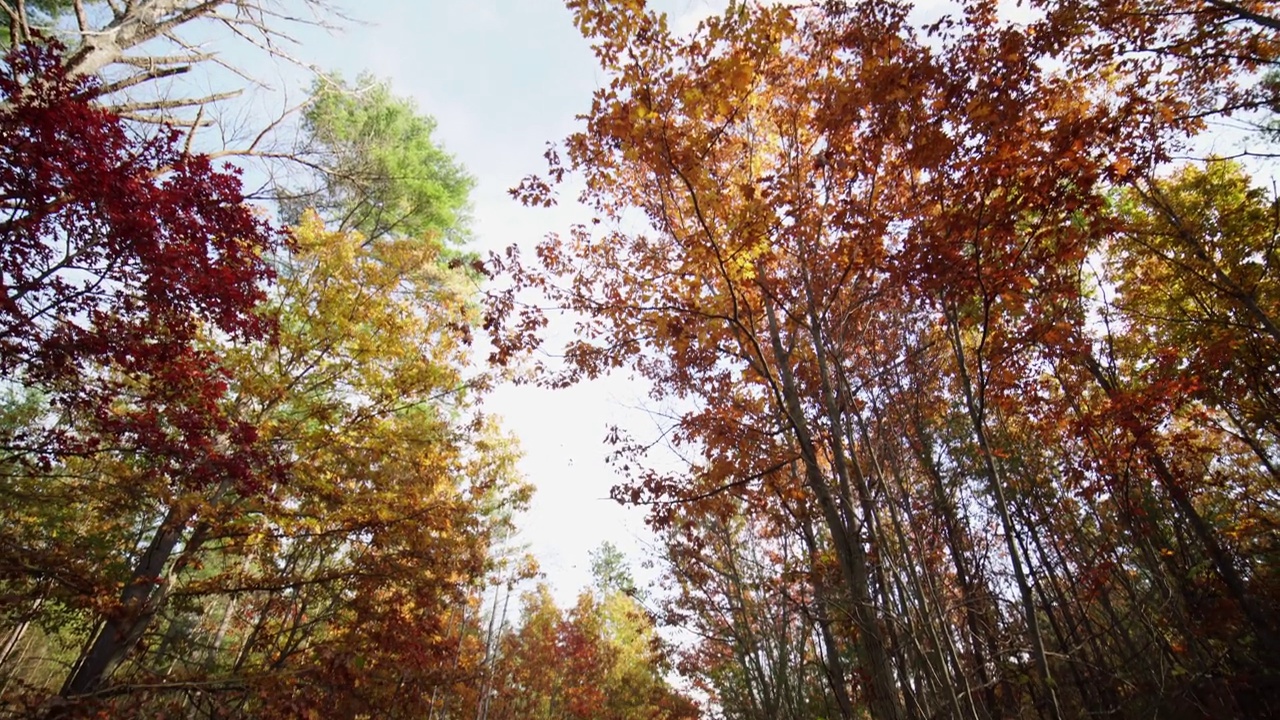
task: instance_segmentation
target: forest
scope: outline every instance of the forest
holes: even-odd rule
[[[358,20],[327,0],[0,0],[0,674],[1,719],[857,720],[1280,717],[1280,112],[1280,3],[1273,0],[729,0],[688,30],[644,0],[563,0],[567,15],[594,54],[597,85],[568,137],[546,137],[544,161],[508,191],[512,206],[575,208],[583,218],[538,241],[480,253],[473,242],[473,175],[438,141],[432,116],[384,80],[327,73],[294,38]],[[518,530],[536,487],[519,471],[520,442],[484,402],[510,382],[559,391],[612,375],[642,383],[662,430],[612,426],[595,448],[617,471],[612,500],[641,510],[653,538],[654,583],[638,582],[626,556],[607,542],[591,553],[591,582],[568,608],[558,604]],[[298,69],[306,97],[270,116],[236,107],[266,59]]]

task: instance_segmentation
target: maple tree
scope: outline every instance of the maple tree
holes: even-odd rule
[[[273,454],[259,443],[255,428],[224,408],[226,374],[214,355],[199,345],[206,330],[249,341],[268,338],[272,323],[253,312],[273,274],[263,255],[280,247],[280,239],[243,202],[235,173],[214,169],[206,158],[182,154],[172,134],[141,141],[128,133],[118,118],[89,104],[94,82],[67,77],[56,48],[25,45],[12,51],[0,76],[2,144],[0,178],[6,210],[2,258],[4,298],[0,316],[0,366],[15,392],[27,394],[43,410],[19,425],[6,426],[5,461],[15,497],[54,503],[94,482],[96,464],[127,466],[131,492],[104,501],[126,504],[140,521],[145,550],[136,557],[115,600],[98,596],[104,624],[65,687],[72,694],[94,689],[120,661],[154,614],[155,580],[185,534],[199,502],[230,490],[252,495],[264,486],[275,469]],[[50,535],[11,538],[7,579],[44,601],[51,592],[83,607],[83,589],[55,567],[27,564],[35,558],[60,564],[75,551],[76,533],[69,546],[53,524]]]

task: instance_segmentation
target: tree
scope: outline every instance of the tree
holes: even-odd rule
[[[463,647],[468,607],[502,562],[493,549],[530,492],[516,477],[514,446],[478,408],[489,378],[470,366],[475,271],[456,256],[465,186],[437,214],[424,205],[420,236],[391,231],[370,239],[351,229],[330,230],[311,212],[284,239],[243,203],[237,177],[180,148],[176,132],[141,141],[115,115],[91,105],[93,78],[69,79],[57,54],[28,44],[13,56],[0,131],[6,136],[0,179],[9,208],[4,249],[3,365],[13,393],[3,407],[5,528],[0,534],[5,710],[47,717],[176,713],[247,717],[288,717],[323,712],[419,715],[440,690],[467,683],[476,666]],[[32,642],[50,648],[50,662],[29,656]]]
[[[1258,536],[1256,524],[1268,511],[1224,494],[1232,487],[1242,496],[1268,497],[1274,493],[1276,428],[1272,424],[1274,391],[1270,371],[1280,354],[1273,249],[1276,204],[1236,164],[1217,160],[1204,167],[1186,166],[1170,178],[1135,184],[1118,208],[1125,222],[1108,248],[1109,276],[1118,291],[1109,310],[1120,329],[1106,338],[1112,355],[1090,370],[1113,397],[1125,397],[1131,414],[1124,419],[1153,436],[1154,445],[1138,440],[1170,500],[1188,520],[1226,594],[1232,598],[1262,657],[1272,656],[1278,650],[1270,620],[1247,585],[1246,575],[1265,587],[1270,582],[1254,568],[1255,561],[1270,567],[1271,542]],[[1174,419],[1177,427],[1157,430]]]
[[[453,247],[466,242],[467,199],[474,182],[460,165],[431,138],[436,126],[432,118],[422,115],[411,101],[393,96],[386,84],[362,75],[352,87],[338,79],[317,80],[303,116],[301,157],[317,171],[318,188],[289,191],[284,201],[286,209],[313,207],[336,229],[360,231],[371,242],[390,234],[418,237],[438,233]]]
[[[100,0],[40,0],[4,4],[5,21],[12,39],[17,42],[57,34],[72,49],[63,60],[64,70],[71,76],[95,76],[102,80],[91,93],[104,101],[108,107],[127,119],[193,130],[207,123],[206,110],[241,94],[243,89],[228,89],[201,96],[175,96],[139,95],[139,90],[155,91],[159,80],[184,75],[199,65],[221,62],[216,52],[210,53],[203,43],[182,38],[183,32],[196,25],[217,27],[228,37],[265,53],[297,63],[288,49],[295,44],[286,31],[290,25],[315,25],[330,28],[329,18],[342,17],[323,0],[300,0],[296,2],[212,0],[140,0],[123,4]],[[235,129],[223,126],[224,139],[229,139]],[[244,77],[251,77],[247,68],[233,68]],[[250,145],[255,146],[263,139],[260,134]]]
[[[235,172],[214,169],[206,157],[184,155],[172,134],[144,141],[126,131],[119,118],[88,103],[96,83],[67,75],[55,46],[24,45],[12,51],[0,79],[2,146],[0,180],[5,206],[2,268],[4,296],[0,309],[0,369],[15,387],[37,394],[46,411],[17,427],[7,427],[4,444],[10,480],[39,498],[50,490],[30,478],[64,472],[70,488],[94,476],[93,464],[124,465],[137,483],[130,505],[146,519],[162,508],[163,520],[142,519],[146,550],[137,557],[117,599],[99,606],[105,625],[66,687],[71,695],[95,688],[107,677],[154,615],[155,581],[181,541],[199,505],[229,491],[253,495],[269,484],[278,464],[251,424],[227,410],[225,368],[200,340],[208,331],[249,342],[270,339],[273,324],[253,311],[273,273],[264,256],[282,247],[281,238],[244,204]],[[27,567],[18,582],[37,585],[63,576],[58,567]],[[67,560],[55,525],[50,560]]]
[[[626,594],[635,594],[639,592],[626,565],[626,558],[615,545],[606,541],[590,553],[591,571],[596,591],[604,595],[619,592]]]
[[[666,540],[668,576],[674,590],[667,602],[666,615],[673,625],[693,634],[698,640],[683,652],[678,666],[694,685],[712,697],[726,718],[767,718],[854,717],[857,709],[849,692],[847,666],[851,650],[831,616],[847,617],[848,608],[818,601],[818,597],[831,592],[832,559],[830,548],[806,548],[802,530],[771,538],[776,529],[751,521],[732,509],[733,500],[726,500],[718,512],[679,510]]]
[[[522,718],[551,719],[664,720],[693,720],[700,716],[696,704],[670,686],[664,676],[667,666],[652,621],[632,597],[616,590],[599,597],[587,590],[580,594],[575,606],[566,613],[556,606],[546,586],[541,586],[523,596],[519,627],[508,629],[501,639],[488,700],[475,716],[495,720]]]
[[[1152,362],[1099,321],[1120,317],[1090,282],[1089,263],[1153,230],[1175,239],[1165,222],[1193,229],[1179,254],[1213,251],[1225,277],[1193,303],[1233,307],[1240,343],[1267,343],[1252,284],[1268,242],[1257,204],[1226,188],[1175,200],[1150,177],[1209,118],[1257,107],[1256,85],[1246,74],[1276,61],[1275,41],[1258,22],[1223,4],[1040,3],[1043,14],[1027,25],[1003,19],[997,3],[976,0],[927,28],[913,26],[909,3],[829,3],[820,8],[739,5],[679,38],[644,3],[569,2],[608,77],[580,131],[549,151],[546,175],[527,178],[512,194],[529,205],[553,204],[557,184],[576,173],[595,221],[543,242],[528,264],[514,250],[492,262],[514,285],[492,299],[488,321],[501,361],[534,344],[543,318],[514,300],[528,290],[581,315],[577,336],[564,350],[568,368],[543,377],[552,386],[626,367],[654,384],[653,397],[681,407],[665,436],[692,460],[682,471],[647,468],[649,443],[614,434],[629,477],[614,497],[653,506],[650,521],[684,557],[701,558],[708,535],[739,511],[755,536],[804,538],[804,560],[769,559],[772,572],[805,566],[794,592],[813,613],[828,659],[847,660],[853,703],[878,718],[1071,716],[1117,709],[1134,716],[1189,706],[1223,717],[1267,713],[1275,607],[1269,575],[1243,560],[1230,533],[1259,508],[1217,488],[1228,475],[1255,490],[1270,461],[1221,433],[1227,418],[1186,403],[1202,381],[1179,366],[1219,356],[1188,323],[1190,348],[1169,348]],[[771,689],[756,648],[765,637],[780,647],[798,635],[753,627],[748,618],[783,618],[782,592],[729,622],[715,617],[752,586],[742,581],[711,585],[704,576],[688,585],[713,589],[690,603],[705,628],[733,626],[742,656],[708,655],[744,676],[731,686]],[[1143,254],[1175,294],[1213,274],[1211,261]],[[1127,184],[1155,212],[1151,225],[1118,215],[1112,198]],[[1218,365],[1209,388],[1272,362],[1265,349],[1252,367]],[[1137,611],[1157,596],[1177,599],[1155,618]],[[1145,287],[1116,306],[1136,308],[1161,296]],[[1171,666],[1195,680],[1173,689],[1159,679]],[[1234,254],[1212,237],[1226,230],[1241,237]],[[1249,547],[1261,552],[1252,518]]]
[[[281,330],[277,345],[245,345],[226,352],[235,369],[232,393],[264,425],[264,438],[295,458],[285,480],[267,499],[245,498],[223,530],[223,574],[192,579],[177,592],[198,600],[228,626],[214,669],[217,675],[247,679],[256,691],[245,712],[286,715],[305,711],[417,716],[436,689],[461,681],[475,669],[458,661],[459,627],[447,623],[498,568],[494,547],[531,491],[516,478],[514,445],[478,412],[484,377],[468,377],[467,343],[474,315],[468,274],[441,262],[442,239],[391,235],[372,241],[355,232],[329,231],[311,213],[295,231],[296,249],[282,268],[276,308]],[[244,610],[230,613],[230,597]]]

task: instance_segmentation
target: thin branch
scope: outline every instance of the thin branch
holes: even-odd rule
[[[134,113],[142,111],[159,110],[166,110],[197,106],[202,106],[206,104],[233,98],[243,94],[243,89],[219,93],[215,93],[198,98],[185,99],[146,101],[107,106],[113,111],[122,116],[128,113]]]
[[[635,501],[623,500],[615,493],[612,499],[625,505],[670,505],[696,502],[707,499],[734,488],[742,486],[765,477],[788,466],[801,458],[797,455],[788,458],[762,470],[707,491],[692,496],[672,499],[644,500]]]
[[[159,79],[186,73],[192,68],[188,65],[174,67],[153,69],[142,72],[116,82],[101,86],[93,92],[93,97],[103,97],[154,79]]]

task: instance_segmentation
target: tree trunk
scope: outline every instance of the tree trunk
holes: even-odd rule
[[[108,679],[128,653],[138,642],[159,609],[159,603],[165,594],[160,587],[165,569],[176,547],[185,533],[193,513],[174,506],[169,511],[156,531],[147,549],[141,556],[132,573],[130,581],[122,591],[119,604],[124,611],[107,620],[89,649],[74,666],[60,693],[64,699],[95,692]]]
[[[815,621],[818,626],[827,660],[824,664],[830,687],[838,705],[842,720],[851,720],[854,716],[854,707],[848,692],[847,675],[837,642],[831,628],[830,617],[827,611],[826,591],[821,585],[812,570],[817,567],[817,545],[810,518],[806,514],[801,517],[801,528],[805,544],[808,551],[811,577],[816,603]]]

